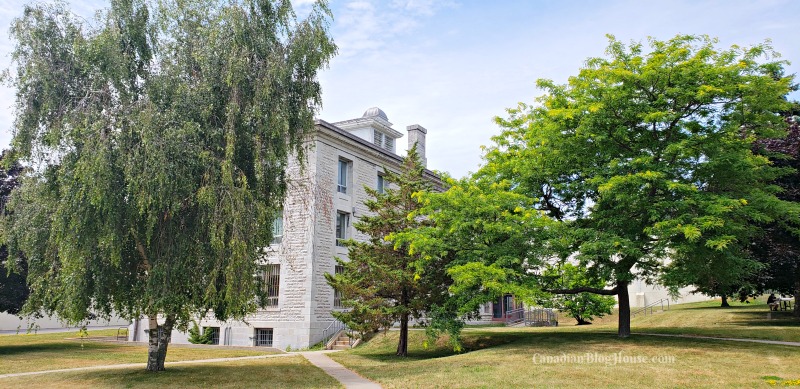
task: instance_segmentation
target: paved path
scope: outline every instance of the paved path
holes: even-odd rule
[[[705,336],[684,335],[670,334],[642,333],[632,333],[632,335],[658,336],[661,337],[673,337],[693,339],[698,339],[721,340],[728,341],[745,342],[766,344],[783,345],[789,346],[800,347],[800,342],[779,341],[754,339],[734,338],[713,337]]]
[[[380,385],[361,376],[334,361],[326,355],[329,352],[321,351],[316,352],[300,352],[307,360],[324,371],[328,374],[336,379],[348,389],[381,389]]]

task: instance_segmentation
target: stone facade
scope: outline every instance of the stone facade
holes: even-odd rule
[[[203,327],[215,327],[219,329],[219,345],[253,346],[257,343],[256,329],[272,329],[272,347],[281,349],[310,347],[322,340],[323,332],[333,320],[334,290],[326,283],[325,274],[335,272],[336,257],[347,260],[347,249],[336,245],[337,216],[341,213],[349,216],[349,224],[345,227],[346,237],[362,241],[368,238],[353,229],[353,222],[368,212],[364,202],[368,196],[364,187],[377,188],[379,175],[386,169],[398,171],[402,158],[395,153],[396,140],[403,135],[392,129],[387,117],[380,109],[371,108],[360,118],[332,124],[317,120],[315,133],[307,145],[306,161],[304,166],[294,159],[288,167],[289,187],[283,214],[283,233],[280,243],[265,248],[263,264],[280,264],[279,290],[277,306],[263,309],[249,316],[245,322],[221,322],[211,319],[204,319],[198,324]],[[420,155],[425,161],[424,127],[414,125],[408,127],[410,141],[417,142]],[[130,340],[146,341],[147,320],[141,320],[131,325]],[[347,162],[347,181],[343,191],[339,188],[340,161]],[[188,335],[175,330],[171,340],[176,343],[188,343]],[[441,187],[439,179],[431,171],[425,171],[428,178]]]

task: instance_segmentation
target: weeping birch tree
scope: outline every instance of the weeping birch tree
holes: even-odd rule
[[[285,169],[289,155],[303,156],[303,141],[313,129],[313,116],[320,106],[320,87],[316,76],[337,51],[327,31],[331,15],[324,1],[316,3],[306,18],[298,20],[289,0],[177,1],[116,0],[90,24],[76,17],[62,4],[28,6],[13,24],[15,74],[10,81],[18,90],[12,147],[16,157],[32,167],[8,205],[12,212],[3,221],[3,237],[10,250],[23,252],[28,259],[30,294],[26,312],[45,311],[77,323],[91,312],[105,317],[114,312],[126,318],[149,317],[148,371],[162,371],[172,328],[184,328],[194,317],[212,312],[217,319],[240,318],[256,309],[260,290],[255,276],[261,248],[270,242],[270,223],[280,208],[286,191]]]

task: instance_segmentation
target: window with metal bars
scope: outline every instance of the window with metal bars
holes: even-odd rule
[[[255,328],[254,345],[258,346],[273,347],[273,328]]]
[[[343,308],[341,291],[334,289],[334,308]],[[335,274],[338,275],[343,273],[344,271],[344,266],[342,265],[335,265]]]
[[[268,264],[261,267],[261,275],[263,282],[263,286],[266,297],[266,301],[264,305],[267,307],[277,307],[279,299],[280,269],[280,264]]]
[[[220,343],[220,328],[218,327],[204,327],[203,331],[211,331],[212,344],[219,345]]]

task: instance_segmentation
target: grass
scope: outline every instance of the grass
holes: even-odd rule
[[[691,335],[800,342],[800,320],[793,317],[791,311],[769,311],[763,297],[749,303],[731,302],[731,307],[721,308],[719,299],[696,303],[674,305],[667,311],[645,316],[637,315],[631,322],[632,332],[649,333]],[[595,324],[588,326],[580,326],[580,331],[595,331],[616,332],[618,316],[614,314],[594,321]],[[565,320],[563,324],[567,327],[574,325],[574,320]]]
[[[73,388],[80,387],[103,388],[201,388],[205,387],[224,388],[342,388],[337,381],[298,355],[293,356],[209,364],[184,365],[167,367],[167,371],[155,374],[146,372],[142,369],[119,369],[84,372],[57,373],[0,379],[0,386],[7,387],[48,388]]]
[[[359,348],[343,353],[331,354],[333,359],[388,388],[437,388],[556,387],[622,387],[645,386],[674,387],[750,387],[767,385],[763,377],[772,376],[788,380],[800,380],[800,348],[796,347],[675,338],[636,336],[623,340],[612,334],[520,328],[504,329],[472,329],[465,331],[464,336],[469,352],[454,354],[443,341],[428,349],[421,347],[425,335],[418,331],[411,331],[409,358],[394,357],[398,333],[394,331],[379,335]],[[643,358],[642,363],[632,363],[631,358]],[[552,363],[552,358],[568,360],[561,363]],[[615,363],[622,356],[625,363]]]
[[[102,365],[133,363],[145,363],[147,359],[147,346],[119,343],[69,339],[81,336],[77,333],[69,333],[0,335],[0,357],[3,362],[0,366],[0,374],[49,370]],[[171,345],[168,350],[166,362],[178,361],[261,355],[275,353],[266,350],[221,348],[213,346],[201,347],[183,347]],[[103,331],[89,331],[89,337],[112,336],[116,335],[116,330],[107,330]]]
[[[622,340],[615,336],[617,317],[612,315],[596,320],[592,326],[578,326],[562,317],[560,327],[536,328],[479,326],[464,329],[465,353],[454,353],[443,339],[428,348],[423,347],[424,331],[410,331],[409,358],[394,357],[398,334],[395,330],[380,334],[356,349],[330,355],[333,359],[388,388],[418,388],[571,387],[619,387],[642,386],[677,387],[745,387],[800,386],[800,347],[695,339],[653,337],[636,335]],[[315,388],[340,387],[338,382],[299,356],[281,357],[208,364],[169,365],[166,372],[155,374],[136,368],[59,373],[0,379],[0,387],[128,387],[145,388],[218,387],[231,388],[264,387],[279,388],[300,387]],[[750,304],[734,303],[732,308],[718,308],[719,301],[674,306],[667,312],[633,318],[633,332],[701,335],[727,337],[800,341],[800,322],[785,311],[774,312],[768,320],[765,302],[760,300]],[[88,366],[146,362],[145,346],[64,339],[78,334],[0,335],[0,374]],[[265,354],[254,349],[231,349],[212,346],[200,347],[170,346],[167,361],[190,360]],[[91,331],[90,336],[114,336],[111,332]]]
[[[624,340],[616,337],[617,315],[612,315],[597,320],[591,326],[576,326],[573,320],[562,318],[560,326],[555,328],[485,327],[469,327],[463,333],[467,353],[452,353],[443,340],[429,348],[423,348],[424,334],[420,331],[411,331],[409,358],[394,357],[398,332],[392,331],[377,336],[356,350],[330,355],[333,359],[388,388],[403,387],[491,388],[496,387],[619,387],[642,386],[679,387],[768,387],[774,385],[800,385],[800,347],[694,339],[635,336]],[[718,300],[706,302],[673,306],[669,311],[633,318],[632,325],[633,332],[646,333],[679,334],[792,341],[800,341],[800,322],[785,311],[775,312],[767,319],[768,310],[762,299],[748,304],[734,302],[732,308],[720,308]],[[642,363],[632,363],[632,358],[642,358]],[[621,358],[624,363],[613,363]]]

